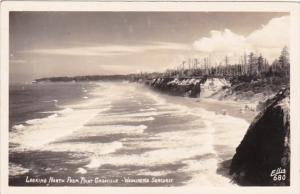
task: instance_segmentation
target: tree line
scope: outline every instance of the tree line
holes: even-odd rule
[[[229,58],[227,55],[224,60],[224,64],[221,64],[212,66],[208,57],[204,58],[203,60],[195,59],[188,59],[187,61],[183,61],[180,66],[174,69],[170,69],[166,70],[163,74],[164,77],[201,77],[205,76],[218,77],[226,77],[245,76],[264,77],[281,76],[279,77],[289,78],[290,72],[290,67],[289,52],[286,46],[282,50],[280,56],[270,64],[265,57],[261,54],[257,55],[252,52],[247,55],[241,56],[239,63],[231,64],[229,62]]]

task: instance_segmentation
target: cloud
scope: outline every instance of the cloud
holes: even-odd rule
[[[236,61],[244,52],[248,52],[252,51],[257,53],[261,53],[270,60],[273,60],[278,57],[282,48],[289,45],[289,16],[285,16],[281,17],[272,19],[265,25],[246,36],[240,35],[231,31],[230,29],[226,29],[223,31],[210,31],[210,37],[204,37],[197,40],[193,43],[194,49],[207,54],[211,53],[215,55],[219,60],[224,60],[225,55],[230,56]]]
[[[141,45],[105,45],[85,47],[72,47],[66,48],[44,49],[35,49],[26,51],[22,51],[25,53],[44,54],[56,55],[79,56],[110,56],[123,55],[127,55],[145,52],[149,51],[174,50],[184,50],[188,49],[188,46],[183,44],[166,42],[152,42],[154,43],[150,43]]]
[[[194,46],[197,50],[210,53],[211,52],[232,52],[239,51],[243,48],[245,47],[245,37],[239,35],[232,32],[228,29],[226,29],[222,32],[218,31],[211,31],[211,37],[207,38],[208,37],[201,38],[201,39],[194,42]]]
[[[283,16],[283,17],[271,19],[268,24],[257,30],[251,33],[247,38],[247,42],[253,49],[268,48],[279,48],[281,49],[284,45],[288,45],[289,43],[289,37],[290,33],[289,32],[290,20],[289,16]]]

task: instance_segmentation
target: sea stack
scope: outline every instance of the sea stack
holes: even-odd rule
[[[290,102],[290,90],[289,89],[284,89],[279,92],[272,98],[265,102],[265,107],[262,111],[254,120],[251,124],[239,146],[237,148],[230,167],[230,173],[233,177],[234,181],[241,185],[246,185],[276,186],[280,185],[287,186],[290,184],[290,120],[289,106]]]

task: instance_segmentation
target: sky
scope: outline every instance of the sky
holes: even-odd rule
[[[236,63],[240,55],[251,52],[262,54],[271,62],[279,56],[281,49],[289,44],[289,13],[271,12],[10,12],[9,25],[9,39],[10,55],[9,59],[10,75],[10,82],[24,82],[43,77],[60,76],[93,75],[126,74],[130,73],[163,71],[169,68],[175,68],[184,60],[191,58],[201,58],[210,56],[212,63],[219,63],[224,61],[225,56],[229,56],[229,62]]]

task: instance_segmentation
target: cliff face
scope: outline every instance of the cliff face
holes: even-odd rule
[[[255,118],[237,149],[232,161],[230,168],[230,174],[233,175],[233,179],[240,185],[259,185],[270,186],[281,185],[288,186],[290,183],[289,179],[290,175],[290,133],[289,88],[281,91],[271,99],[266,101],[264,110]]]
[[[187,79],[181,78],[183,79],[171,78],[158,78],[154,79],[150,82],[148,84],[155,89],[159,90],[166,93],[177,96],[186,96],[195,98],[200,96],[200,86],[201,80],[199,79],[190,79],[192,78]]]
[[[201,95],[199,96],[206,98],[210,98],[217,94],[220,92],[224,91],[226,88],[230,88],[231,87],[231,83],[225,79],[223,78],[209,78],[202,84],[201,85]]]

